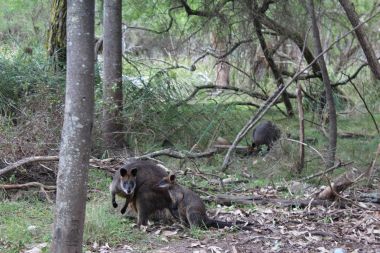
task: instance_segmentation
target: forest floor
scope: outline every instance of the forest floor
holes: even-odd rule
[[[241,220],[252,224],[249,231],[237,227],[220,229],[198,230],[184,228],[177,224],[171,226],[153,225],[146,228],[147,240],[123,244],[115,248],[95,243],[88,252],[113,252],[117,253],[138,252],[172,253],[183,252],[203,253],[240,252],[336,252],[380,252],[380,213],[379,205],[361,203],[360,206],[353,205],[342,208],[333,204],[329,207],[313,206],[302,208],[293,207],[281,208],[269,205],[262,205],[240,208],[236,206],[218,206],[210,216],[225,221]],[[275,190],[260,188],[256,193],[262,193],[264,197],[275,198]]]

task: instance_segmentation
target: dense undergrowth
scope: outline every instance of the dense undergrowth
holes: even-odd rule
[[[192,100],[180,106],[175,105],[190,94],[194,86],[202,84],[203,80],[192,77],[187,73],[182,76],[169,71],[158,74],[147,74],[148,78],[141,85],[133,82],[131,78],[124,80],[125,94],[124,115],[128,122],[126,130],[128,142],[135,153],[140,154],[162,149],[162,143],[167,139],[179,150],[203,151],[211,146],[216,138],[220,136],[232,141],[240,129],[255,112],[255,107],[230,105],[231,101],[251,100],[248,96],[234,94],[228,91],[215,95],[202,91]],[[43,55],[43,50],[36,48],[32,56],[20,50],[2,51],[0,58],[0,155],[1,159],[0,168],[4,167],[6,162],[12,162],[28,156],[45,155],[56,155],[59,149],[60,133],[63,117],[64,83],[64,71],[56,72],[49,68],[49,63]],[[250,179],[241,189],[270,184],[305,176],[324,168],[321,158],[313,149],[307,147],[305,168],[301,175],[295,175],[294,170],[297,161],[298,149],[297,144],[286,139],[287,133],[295,140],[298,135],[298,118],[287,118],[274,107],[263,118],[276,122],[282,130],[283,137],[272,150],[257,157],[234,156],[233,162],[226,174],[219,171],[224,154],[217,154],[213,158],[183,162],[169,158],[162,158],[163,162],[174,171],[195,170],[220,176],[244,179],[249,175]],[[37,189],[24,192],[0,192],[0,252],[18,252],[33,243],[50,241],[53,218],[53,204],[49,203]],[[108,194],[108,185],[112,179],[105,173],[91,168],[90,175],[85,234],[85,242],[89,247],[93,242],[117,245],[126,240],[140,241],[143,246],[147,236],[132,227],[133,222],[122,218],[118,212],[112,208]],[[346,103],[342,100],[338,100],[338,132],[364,133],[367,137],[338,139],[337,159],[347,162],[352,161],[358,169],[367,168],[372,160],[377,146],[380,140],[372,121],[362,103],[350,86],[342,88],[353,103]],[[43,166],[36,164],[32,166],[26,166],[0,179],[0,183],[19,183],[33,181],[54,185],[57,163],[48,163]],[[319,124],[318,115],[309,108],[306,114],[306,136],[311,141],[307,143],[323,154],[326,150],[327,139],[312,121]],[[96,84],[96,106],[93,156],[103,158],[107,152],[101,148],[100,130],[101,124],[101,92],[100,73],[98,73]],[[380,122],[380,112],[377,89],[373,92],[368,91],[376,85],[363,77],[363,81],[357,81],[377,122]],[[222,191],[216,186],[211,187],[208,181],[189,173],[185,176],[181,176],[181,182],[191,187],[208,188],[210,193]],[[241,145],[250,145],[252,136],[247,135]],[[227,186],[226,191],[233,190],[233,186]],[[338,174],[345,169],[341,169],[334,172]],[[203,235],[195,231],[194,236]],[[28,230],[32,225],[37,228]],[[255,207],[247,206],[249,210]]]

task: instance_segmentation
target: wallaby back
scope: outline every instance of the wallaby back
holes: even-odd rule
[[[222,228],[228,226],[232,226],[234,223],[220,221],[211,219],[207,216],[206,209],[205,205],[201,198],[196,193],[191,190],[176,183],[175,179],[175,175],[171,174],[169,176],[165,177],[160,181],[159,186],[160,187],[168,190],[172,201],[173,207],[178,209],[178,212],[181,222],[190,226],[191,227],[211,227]]]
[[[267,145],[269,151],[273,144],[273,143],[279,139],[281,135],[281,131],[280,130],[274,123],[270,121],[266,121],[266,122],[259,124],[253,131],[253,135],[252,133],[253,140],[252,147],[256,147],[258,148],[262,145]]]

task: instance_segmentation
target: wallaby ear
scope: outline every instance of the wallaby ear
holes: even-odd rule
[[[123,178],[127,173],[127,170],[125,168],[121,168],[120,170],[120,174]]]
[[[131,168],[131,174],[132,176],[136,176],[137,174],[137,168],[133,168],[132,170]]]
[[[175,174],[170,174],[169,177],[170,182],[174,182],[176,177]]]

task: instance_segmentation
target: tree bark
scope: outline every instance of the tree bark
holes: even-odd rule
[[[103,137],[105,148],[114,149],[122,148],[124,145],[123,123],[122,116],[123,104],[122,81],[122,29],[121,25],[122,3],[120,0],[104,0],[104,17],[103,22],[104,26],[103,47],[104,64],[103,95]]]
[[[277,87],[279,87],[284,84],[284,81],[280,72],[276,64],[273,59],[272,55],[268,48],[264,37],[261,30],[262,30],[262,26],[260,22],[254,13],[250,14],[252,16],[256,32],[262,50],[264,54],[265,58],[269,65],[275,78],[277,83]],[[290,101],[288,93],[285,91],[282,95],[287,112],[288,117],[289,116],[293,116],[294,114],[291,102]],[[256,0],[254,4],[254,9],[258,10]]]
[[[299,160],[297,166],[297,173],[301,173],[304,167],[305,148],[303,144],[305,142],[304,129],[304,113],[302,100],[302,89],[301,84],[299,81],[297,84],[297,92],[296,90],[298,107],[299,121],[299,135],[300,133],[299,142],[300,140],[299,149]]]
[[[216,65],[216,78],[215,85],[218,86],[225,86],[225,87],[229,86],[230,78],[229,79],[230,69],[230,65],[225,62],[227,62],[227,58],[228,56],[216,60],[219,62]],[[217,31],[217,33],[213,32],[212,34],[211,32],[211,43],[213,48],[217,53],[219,55],[224,55],[227,51],[227,43],[223,38]]]
[[[61,68],[65,65],[66,61],[66,26],[67,4],[67,0],[53,0],[51,6],[49,27],[48,31],[47,42],[47,47],[48,53],[52,58],[56,68]]]
[[[336,113],[335,106],[332,89],[326,66],[323,54],[318,60],[321,71],[323,82],[325,87],[325,91],[326,99],[328,107],[329,125],[329,142],[326,160],[326,168],[332,167],[334,165],[336,149],[337,141],[337,130]],[[321,54],[323,50],[321,43],[319,30],[315,13],[313,0],[308,0],[307,4],[307,8],[310,16],[311,16],[313,35],[314,42],[317,54]]]
[[[93,121],[94,89],[94,0],[82,1],[68,0],[67,39],[67,63],[66,84],[65,111],[60,152],[59,169],[57,180],[57,192],[55,218],[51,252],[58,253],[76,253],[82,252],[83,233],[87,192],[88,170],[91,145],[91,133]]]
[[[355,31],[355,33],[361,46],[366,57],[370,68],[375,77],[380,80],[380,65],[376,57],[376,55],[365,33],[364,28],[363,26],[359,26]],[[343,8],[349,20],[353,27],[355,27],[359,25],[360,24],[360,20],[354,8],[354,5],[348,0],[339,0],[339,1]]]

